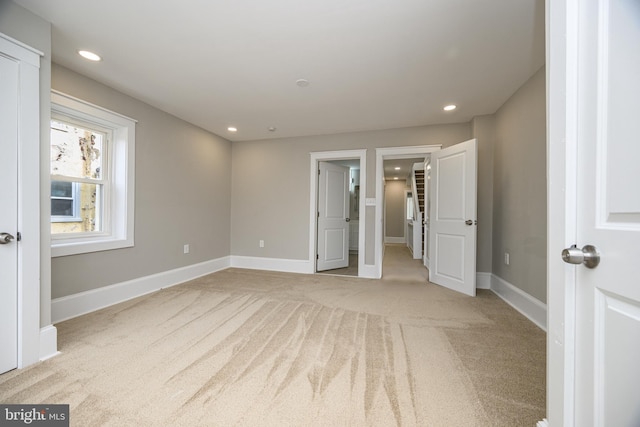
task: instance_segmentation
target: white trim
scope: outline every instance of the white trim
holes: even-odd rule
[[[441,149],[442,145],[428,145],[400,147],[376,148],[376,174],[375,183],[376,187],[375,192],[375,250],[374,265],[376,269],[376,273],[375,278],[382,278],[382,262],[384,249],[383,238],[383,224],[384,178],[383,164],[385,159],[397,159],[410,158],[428,154]]]
[[[369,264],[365,264],[361,266],[359,266],[358,274],[359,272],[358,277],[365,278],[376,279],[380,279],[380,277],[377,277],[377,269],[375,265]]]
[[[385,240],[384,238],[385,243],[398,244],[402,244],[406,243],[406,239],[403,235],[403,237],[393,237],[385,236]]]
[[[26,44],[3,33],[0,33],[0,49],[3,53],[37,68],[40,68],[40,57],[44,57],[44,53]]]
[[[360,167],[360,193],[359,210],[358,257],[358,271],[359,277],[365,277],[361,275],[365,265],[365,248],[366,216],[365,205],[367,186],[367,172],[366,149],[360,149],[356,150],[347,150],[320,152],[310,152],[310,193],[309,234],[309,254],[307,270],[298,272],[307,273],[315,273],[317,236],[316,230],[317,214],[318,162],[323,161],[354,159],[359,159]]]
[[[546,418],[540,421],[536,424],[536,427],[549,427],[549,424]]]
[[[491,274],[491,290],[497,295],[543,330],[546,332],[547,306],[537,299],[494,274]]]
[[[49,325],[40,329],[40,361],[45,360],[55,356],[59,354],[57,350],[57,328],[52,325]]]
[[[491,289],[491,287],[492,273],[484,272],[477,272],[476,275],[476,289]]]
[[[574,268],[568,268],[559,255],[562,249],[576,243],[577,205],[577,162],[578,142],[577,138],[579,67],[579,26],[582,4],[579,0],[545,0],[546,65],[547,169],[547,300],[548,304],[547,363],[547,418],[552,426],[574,426],[576,413],[574,402],[576,398],[575,331],[576,280]]]
[[[282,272],[294,273],[313,274],[313,263],[308,260],[300,260],[273,258],[242,256],[231,256],[231,267],[237,268],[257,270],[275,271]]]
[[[229,256],[220,258],[151,275],[112,285],[59,298],[54,299],[51,304],[52,318],[52,323],[56,323],[85,314],[165,288],[169,287],[228,268],[231,264]]]

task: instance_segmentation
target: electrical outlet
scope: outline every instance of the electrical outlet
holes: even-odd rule
[[[190,246],[189,244],[185,244],[183,248],[183,250],[184,254],[188,254],[190,251]]]
[[[265,244],[264,240],[259,240],[259,246],[260,248],[264,248]]]
[[[504,263],[507,265],[511,264],[510,263],[510,254],[507,252],[505,252],[504,255]]]

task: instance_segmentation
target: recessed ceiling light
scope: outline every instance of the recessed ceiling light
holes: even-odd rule
[[[399,178],[398,177],[394,177],[394,180],[398,180]]]
[[[400,167],[396,167],[393,169],[397,170],[401,170],[401,168]]]
[[[80,55],[84,58],[94,62],[101,61],[102,58],[98,55],[92,52],[84,50],[81,50],[77,52]]]
[[[297,81],[296,79],[296,84],[300,87],[305,87],[309,86],[310,82],[308,80],[304,79],[298,79]]]
[[[267,129],[271,132],[275,132],[276,130],[276,128],[272,126]]]
[[[235,127],[229,127],[226,129],[230,132],[236,132],[237,130],[237,128]]]
[[[448,105],[443,108],[444,111],[452,111],[456,109],[457,107],[456,105],[452,104],[450,105]]]

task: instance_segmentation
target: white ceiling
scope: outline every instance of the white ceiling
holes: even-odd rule
[[[139,0],[13,0],[52,23],[53,61],[112,87],[228,139],[234,141],[404,127],[440,123],[465,122],[478,115],[494,113],[544,62],[544,0],[185,0],[177,1]],[[76,55],[78,49],[92,50],[104,57],[100,63],[90,63]],[[452,102],[460,107],[453,112],[443,113],[442,107]],[[309,87],[297,87],[296,79],[308,79]],[[237,134],[228,133],[227,126],[237,126]]]

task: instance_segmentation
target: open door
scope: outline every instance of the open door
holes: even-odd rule
[[[547,54],[548,74],[548,189],[549,195],[548,270],[548,367],[547,384],[548,422],[539,423],[546,426],[640,426],[640,358],[640,265],[637,254],[640,247],[640,178],[637,116],[640,106],[640,2],[633,0],[610,1],[598,0],[581,1],[556,0],[548,2],[547,32],[550,36]]]
[[[318,201],[317,240],[317,258],[316,271],[322,271],[347,267],[349,262],[349,188],[350,172],[349,168],[327,162],[319,162]]]
[[[431,202],[429,240],[429,255],[430,259],[429,278],[431,282],[474,297],[476,290],[476,197],[477,141],[473,139],[435,152],[431,154],[431,180],[430,190]]]

